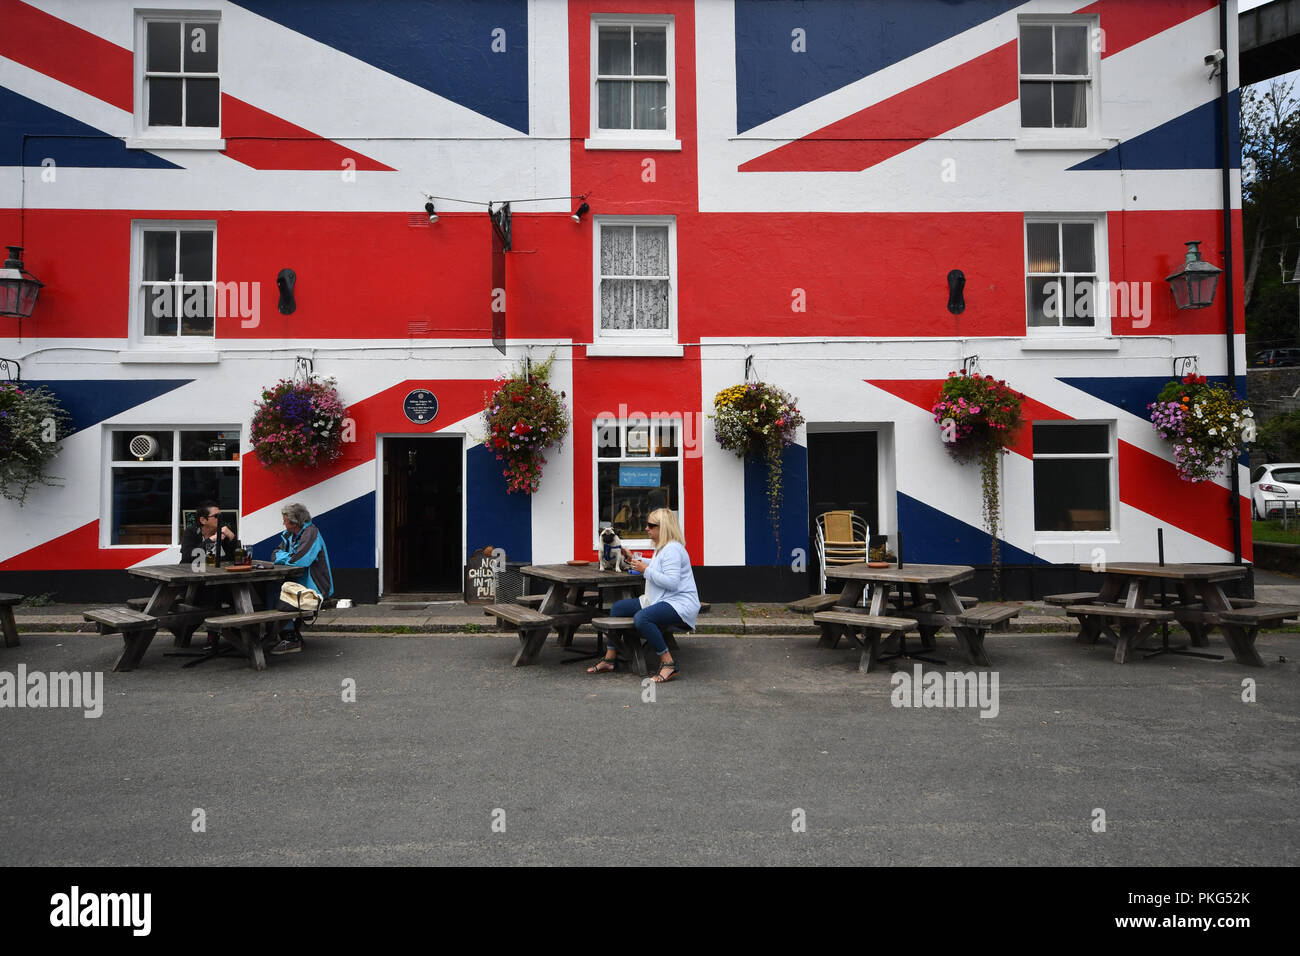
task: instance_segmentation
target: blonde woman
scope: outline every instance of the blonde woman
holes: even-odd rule
[[[646,583],[646,606],[642,608],[640,599],[631,598],[618,601],[611,607],[610,616],[633,618],[638,632],[659,656],[659,671],[652,679],[659,684],[673,679],[680,671],[667,647],[661,629],[694,630],[700,606],[691,564],[677,517],[671,509],[661,508],[651,512],[646,521],[646,532],[655,546],[655,554],[649,562],[628,555],[630,566],[644,575]],[[607,673],[617,669],[616,647],[609,646],[604,659],[588,669],[590,674]]]

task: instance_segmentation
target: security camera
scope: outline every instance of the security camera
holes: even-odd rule
[[[1208,66],[1216,65],[1225,59],[1225,52],[1221,49],[1217,49],[1204,56],[1204,63]]]

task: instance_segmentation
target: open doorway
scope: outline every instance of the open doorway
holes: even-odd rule
[[[393,437],[383,438],[383,593],[437,597],[456,597],[462,592],[463,556],[463,442],[460,436],[432,436],[411,438]]]
[[[873,536],[880,533],[881,525],[879,511],[879,457],[878,434],[875,430],[813,431],[808,432],[808,492],[810,541],[815,540],[815,520],[818,515],[830,510],[850,510],[867,522]],[[820,586],[820,574],[815,554],[809,554],[810,593],[816,593]]]

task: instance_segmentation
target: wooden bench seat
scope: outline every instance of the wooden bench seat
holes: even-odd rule
[[[828,609],[836,605],[841,597],[839,593],[828,593],[809,596],[787,604],[786,608],[797,613],[809,614]]]
[[[113,671],[130,671],[138,665],[158,629],[159,623],[157,618],[127,607],[94,608],[83,612],[83,620],[95,622],[99,635],[118,633],[123,637],[124,649],[114,666]]]
[[[234,613],[209,617],[205,621],[207,628],[218,633],[221,638],[233,644],[245,653],[253,667],[260,671],[266,668],[264,642],[273,640],[281,625],[287,621],[299,619],[303,615],[296,611],[267,610],[247,613]]]
[[[865,673],[872,671],[880,657],[880,644],[882,636],[897,634],[900,639],[900,655],[905,653],[905,647],[902,643],[903,634],[918,627],[917,621],[910,617],[897,617],[865,614],[847,610],[827,610],[814,613],[813,620],[822,627],[820,646],[832,648],[836,647],[841,636],[846,636],[862,649],[859,664],[859,671]]]
[[[1099,592],[1074,592],[1043,596],[1043,603],[1056,606],[1064,606],[1093,603],[1099,599]]]
[[[649,674],[645,650],[635,627],[634,619],[627,617],[593,618],[590,623],[600,637],[597,650],[603,652],[608,643],[617,647],[639,676],[645,677]],[[675,655],[678,651],[678,647],[673,629],[661,629],[667,648]]]
[[[1249,627],[1278,626],[1287,618],[1295,618],[1300,615],[1300,607],[1287,605],[1258,605],[1247,608],[1235,608],[1231,611],[1217,612],[1221,622]]]
[[[484,614],[497,618],[498,622],[507,622],[518,627],[531,627],[550,626],[552,619],[536,610],[519,604],[493,604],[484,607]]]
[[[1067,606],[1066,613],[1079,619],[1081,627],[1078,642],[1095,644],[1104,632],[1114,640],[1115,650],[1114,661],[1120,664],[1126,663],[1130,655],[1140,644],[1142,640],[1160,625],[1175,620],[1177,616],[1173,610],[1157,608],[1128,608],[1121,605],[1103,604],[1080,604]],[[1112,624],[1119,624],[1118,632]]]
[[[1009,620],[1019,615],[1022,610],[1021,605],[1012,603],[984,603],[968,609],[957,618],[960,624],[976,628],[986,628]]]
[[[15,647],[20,645],[13,608],[22,600],[23,595],[8,593],[0,593],[0,628],[3,632],[5,647]]]
[[[545,598],[543,593],[538,595],[524,595],[516,598],[515,603],[536,610],[540,607]]]

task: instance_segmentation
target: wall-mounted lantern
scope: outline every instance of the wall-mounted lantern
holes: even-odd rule
[[[8,246],[9,255],[0,271],[0,315],[26,318],[31,316],[39,291],[44,285],[25,270],[22,261],[22,247]]]
[[[1213,302],[1221,269],[1203,260],[1199,252],[1200,241],[1189,241],[1185,243],[1188,248],[1182,270],[1167,277],[1177,308],[1181,310],[1207,308]]]

